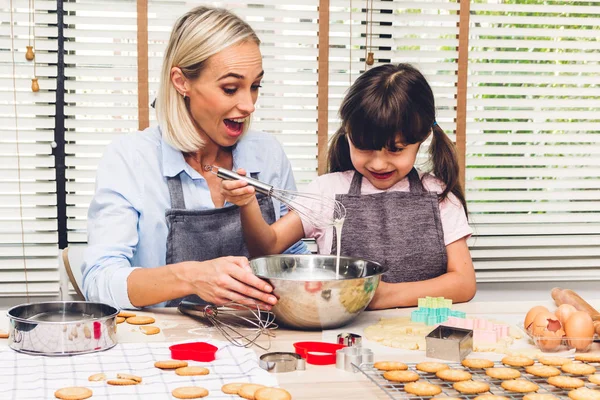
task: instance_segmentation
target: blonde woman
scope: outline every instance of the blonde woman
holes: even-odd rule
[[[290,164],[277,140],[265,133],[248,131],[264,72],[258,38],[250,26],[229,11],[204,6],[195,8],[179,18],[172,31],[165,54],[156,106],[158,126],[119,138],[108,147],[97,171],[96,191],[88,212],[88,245],[83,266],[83,290],[88,300],[107,302],[124,309],[148,306],[175,306],[185,297],[216,304],[232,301],[247,303],[257,302],[267,309],[277,301],[269,284],[253,275],[247,259],[248,254],[243,238],[238,208],[226,202],[220,191],[220,179],[205,169],[208,164],[233,169],[243,168],[250,174],[277,187],[296,189]],[[264,218],[273,222],[287,212],[286,207],[264,196],[259,201]],[[298,242],[288,252],[306,252],[306,246]]]

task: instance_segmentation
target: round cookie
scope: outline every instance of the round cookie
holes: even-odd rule
[[[94,374],[88,377],[88,381],[103,381],[107,379],[107,377],[105,373],[96,373],[98,374]]]
[[[551,356],[543,356],[538,358],[538,361],[542,364],[552,366],[561,366],[567,363],[572,362],[572,359],[567,358],[563,357]]]
[[[600,354],[596,354],[582,353],[584,354],[579,354],[575,355],[575,360],[591,363],[600,363]]]
[[[223,385],[221,389],[223,393],[228,394],[233,394],[237,395],[238,394],[241,387],[248,383],[231,383]]]
[[[435,397],[430,400],[462,400],[462,398],[456,397]]]
[[[117,317],[125,318],[136,317],[136,314],[132,312],[121,310],[117,315]]]
[[[523,397],[523,400],[558,400],[559,398],[551,394],[543,393],[545,394],[534,393],[530,393],[532,394],[528,394]]]
[[[171,392],[173,397],[180,399],[193,399],[202,398],[208,396],[209,392],[208,390],[202,387],[197,387],[191,386],[193,387],[180,387],[175,389]]]
[[[458,391],[465,394],[476,394],[485,392],[489,391],[490,387],[487,383],[479,381],[469,380],[471,381],[465,381],[457,382],[453,384],[453,388]]]
[[[559,375],[561,376],[556,376],[548,378],[547,382],[552,385],[559,388],[566,389],[572,389],[582,387],[585,385],[584,381],[580,379],[572,377]]]
[[[417,369],[421,371],[429,373],[437,373],[437,372],[445,369],[449,369],[449,366],[447,364],[435,362],[421,362],[416,365],[416,369]]]
[[[416,372],[410,371],[392,370],[394,371],[386,371],[382,376],[389,381],[398,382],[413,382],[418,380],[419,376]]]
[[[506,365],[518,367],[522,367],[529,366],[534,364],[534,360],[528,357],[524,356],[505,356],[501,361],[502,363]]]
[[[546,365],[534,365],[525,367],[525,371],[530,374],[533,375],[546,378],[560,375],[561,373],[559,369],[555,367]]]
[[[126,319],[125,317],[121,317],[117,316],[116,319],[116,323],[119,324],[123,323]]]
[[[130,379],[109,379],[108,381],[107,379],[107,384],[115,386],[125,386],[136,385],[139,383],[135,381]]]
[[[483,394],[485,395],[480,395],[474,398],[473,400],[510,400],[510,399],[504,396],[489,394]]]
[[[588,380],[592,383],[597,384],[595,385],[600,385],[600,374],[593,374],[595,375],[590,375],[588,376]]]
[[[455,382],[469,380],[473,377],[469,372],[463,370],[455,369],[444,369],[437,372],[436,375],[439,378],[446,381]]]
[[[431,396],[439,394],[442,392],[442,389],[437,385],[432,384],[428,382],[420,381],[418,382],[414,382],[408,383],[404,386],[404,390],[408,393],[414,394],[418,396]]]
[[[569,398],[576,400],[600,400],[600,391],[595,390],[584,387],[582,387],[574,390],[571,390],[568,394]]]
[[[494,366],[494,364],[491,360],[485,359],[478,359],[472,358],[474,359],[465,359],[460,363],[465,367],[473,369],[477,369],[490,368]]]
[[[127,324],[138,325],[146,325],[151,324],[155,322],[155,319],[151,317],[141,316],[137,316],[133,317],[130,317],[126,319]]]
[[[266,386],[258,384],[246,384],[241,386],[239,391],[238,394],[239,396],[248,400],[255,400],[254,394],[260,389],[265,388]]]
[[[159,328],[155,326],[140,326],[139,328],[141,332],[147,335],[154,335],[160,333],[160,328]]]
[[[121,373],[117,373],[117,378],[122,379],[132,380],[138,383],[141,383],[143,378],[135,375]]]
[[[591,375],[596,373],[596,367],[580,362],[573,362],[565,364],[561,367],[562,371],[574,375]]]
[[[180,376],[193,376],[208,375],[210,371],[206,368],[197,366],[186,366],[188,367],[183,367],[175,369],[175,373]]]
[[[486,369],[486,375],[490,376],[491,378],[504,380],[511,379],[515,379],[521,376],[521,373],[517,370],[512,368],[500,367],[496,367],[494,368],[490,368]]]
[[[379,370],[385,371],[400,370],[407,370],[408,366],[405,364],[400,362],[388,361],[381,361],[373,364],[373,367]]]
[[[187,361],[179,360],[165,360],[163,361],[158,361],[154,363],[155,368],[166,369],[175,369],[189,366]]]
[[[522,393],[535,392],[540,389],[538,385],[530,381],[523,379],[515,379],[513,380],[506,380],[501,383],[502,388],[508,391]]]
[[[292,398],[291,394],[285,390],[280,388],[266,387],[257,390],[254,394],[254,400],[291,400]]]
[[[93,391],[85,387],[68,387],[66,388],[62,388],[57,390],[54,394],[56,398],[64,400],[83,400],[92,397]]]

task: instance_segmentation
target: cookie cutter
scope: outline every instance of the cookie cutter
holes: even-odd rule
[[[355,373],[359,371],[358,366],[363,363],[373,363],[373,352],[371,349],[353,346],[354,347],[346,347],[336,351],[336,368]]]
[[[298,370],[305,370],[306,366],[305,360],[298,354],[290,352],[273,352],[269,353],[266,353],[260,356],[259,361],[260,368],[272,373],[279,373],[290,372]]]
[[[337,342],[338,344],[350,347],[353,346],[360,347],[362,344],[362,338],[360,335],[351,333],[341,333],[337,335]]]
[[[331,365],[336,363],[336,351],[346,346],[343,345],[323,342],[295,342],[293,345],[297,354],[306,360],[306,363],[314,365]]]
[[[215,355],[218,349],[217,347],[205,342],[193,342],[191,343],[185,343],[173,345],[169,347],[171,354],[171,358],[177,360],[191,360],[203,362],[210,362],[215,360]]]
[[[473,331],[469,329],[465,329],[439,325],[427,335],[425,339],[426,343],[426,355],[427,357],[460,362],[473,350]]]

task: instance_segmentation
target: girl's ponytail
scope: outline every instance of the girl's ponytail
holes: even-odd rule
[[[459,177],[459,166],[458,159],[454,145],[437,123],[434,123],[432,128],[433,132],[432,139],[429,149],[429,153],[432,164],[432,173],[445,184],[445,189],[440,196],[440,201],[444,200],[450,193],[454,194],[464,207],[465,213],[468,217],[467,206],[464,191],[460,184]]]
[[[340,127],[331,139],[328,154],[328,171],[329,173],[346,171],[355,169],[351,161],[348,139],[344,128]]]

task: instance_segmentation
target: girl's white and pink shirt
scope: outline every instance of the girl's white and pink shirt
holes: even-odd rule
[[[446,246],[460,239],[469,237],[473,233],[470,227],[462,205],[453,194],[449,194],[447,198],[439,203],[440,213],[444,234],[444,241]],[[333,198],[338,194],[344,194],[348,193],[355,170],[322,175],[309,184],[303,191]],[[304,237],[316,239],[319,254],[331,254],[333,239],[333,228],[321,229],[315,227],[303,220]],[[374,187],[364,176],[362,180],[361,194],[365,195],[385,192],[398,191],[409,192],[409,182],[407,177],[397,183],[387,190],[381,190]],[[419,172],[424,188],[431,192],[441,193],[443,189],[443,183],[431,174]],[[315,209],[319,208],[315,204]],[[403,212],[399,208],[398,212]]]

